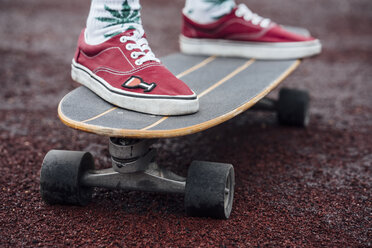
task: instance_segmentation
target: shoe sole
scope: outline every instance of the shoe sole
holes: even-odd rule
[[[150,95],[121,91],[113,87],[100,77],[99,77],[94,74],[87,68],[73,60],[72,65],[71,76],[73,80],[83,85],[108,102],[112,103],[112,104],[126,109],[148,114],[159,115],[180,115],[191,114],[197,112],[199,108],[199,102],[196,94],[189,96],[172,96]]]
[[[265,60],[274,60],[295,59],[309,57],[321,53],[321,44],[319,40],[300,42],[274,43],[243,42],[239,41],[207,39],[202,39],[188,38],[182,35],[180,37],[180,49],[182,53],[196,55],[213,55],[235,57],[253,58]]]

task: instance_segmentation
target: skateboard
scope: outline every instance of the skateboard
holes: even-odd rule
[[[64,124],[75,129],[109,137],[109,151],[111,156],[112,168],[95,171],[93,156],[88,152],[50,150],[45,157],[41,168],[40,189],[43,200],[50,204],[86,205],[91,200],[93,187],[100,187],[117,189],[175,193],[185,194],[185,207],[187,215],[228,219],[232,210],[235,180],[234,169],[231,164],[199,161],[193,161],[188,170],[187,177],[179,176],[155,162],[156,150],[151,147],[159,138],[169,138],[188,135],[206,130],[224,122],[249,109],[276,112],[279,124],[304,127],[309,124],[309,94],[305,91],[284,88],[280,90],[278,99],[267,98],[266,95],[274,89],[299,66],[301,60],[267,61],[210,56],[193,56],[177,53],[162,58],[162,62],[179,78],[188,84],[199,97],[200,109],[196,114],[177,116],[155,116],[127,110],[114,106],[100,98],[88,89],[82,86],[68,93],[60,102],[58,109],[58,116]]]

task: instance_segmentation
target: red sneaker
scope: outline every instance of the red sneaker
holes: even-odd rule
[[[182,34],[180,37],[180,48],[183,53],[194,54],[232,56],[263,59],[290,59],[308,57],[320,53],[321,49],[321,45],[319,40],[309,36],[300,35],[287,30],[268,19],[259,16],[251,12],[244,4],[240,4],[229,13],[215,22],[210,24],[199,24],[191,20],[183,14],[183,25]]]
[[[82,84],[87,87],[105,100],[120,107],[140,112],[158,115],[178,115],[194,113],[198,111],[199,105],[197,96],[187,85],[173,75],[155,56],[149,47],[143,30],[129,30],[121,34],[115,36],[103,43],[98,45],[90,45],[85,42],[85,33],[83,29],[78,41],[78,47],[72,63],[72,78],[77,82]]]

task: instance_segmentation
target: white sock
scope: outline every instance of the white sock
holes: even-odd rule
[[[214,22],[223,16],[231,12],[231,11],[236,5],[234,0],[186,0],[185,8],[183,9],[183,13],[189,18],[194,21],[201,24],[206,24]]]
[[[91,5],[89,16],[88,15],[85,34],[86,42],[92,45],[99,44],[109,39],[114,36],[127,30],[131,27],[131,24],[135,24],[133,26],[141,25],[140,11],[141,7],[139,1],[140,0],[92,0]]]

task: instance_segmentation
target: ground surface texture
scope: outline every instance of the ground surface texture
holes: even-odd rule
[[[70,80],[69,68],[77,37],[84,24],[90,1],[2,0],[0,8],[0,56],[1,60],[0,125],[0,247],[74,246],[99,247],[143,246],[154,247],[206,247],[271,247],[275,246],[328,247],[370,247],[372,234],[371,174],[372,158],[372,31],[372,5],[370,0],[329,0],[325,1],[307,0],[254,0],[246,1],[252,9],[281,23],[309,28],[315,36],[320,37],[324,45],[323,55],[305,61],[283,85],[309,90],[312,98],[311,123],[307,130],[277,126],[274,115],[246,113],[222,125],[192,136],[161,141],[158,145],[159,151],[158,162],[184,175],[189,164],[193,159],[231,163],[235,166],[237,179],[234,209],[230,219],[226,221],[186,217],[183,208],[183,197],[178,195],[102,190],[96,190],[91,204],[86,207],[50,206],[42,202],[39,193],[40,166],[47,151],[51,149],[88,150],[95,156],[97,167],[109,166],[106,138],[69,129],[58,120],[56,112],[59,100],[77,85]],[[148,0],[143,2],[143,18],[150,42],[157,55],[162,56],[177,51],[177,39],[180,28],[180,12],[183,0]]]

